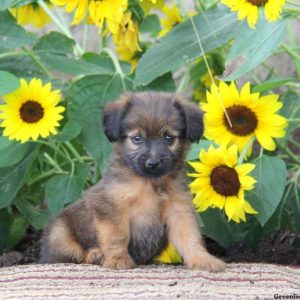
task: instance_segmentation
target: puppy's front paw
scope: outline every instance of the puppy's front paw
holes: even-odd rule
[[[225,270],[226,266],[224,262],[217,258],[207,253],[208,254],[204,254],[198,255],[190,259],[186,262],[187,267],[191,269],[207,271],[212,272],[220,272]]]
[[[118,256],[110,257],[104,260],[103,266],[107,268],[114,269],[129,269],[134,267],[135,265],[135,264],[132,258],[127,254],[127,255]]]
[[[89,264],[96,264],[100,265],[103,264],[103,254],[100,248],[91,248],[88,252],[85,258],[85,259],[84,263]]]

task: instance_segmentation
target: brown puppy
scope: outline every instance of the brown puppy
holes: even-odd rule
[[[47,263],[66,262],[102,264],[106,267],[119,269],[130,268],[137,264],[144,264],[149,262],[165,248],[168,242],[172,243],[181,255],[188,268],[215,271],[224,270],[224,263],[208,253],[203,245],[189,191],[186,185],[183,168],[185,157],[191,143],[199,140],[203,131],[202,114],[196,105],[174,94],[145,92],[133,94],[125,94],[121,99],[106,106],[103,113],[103,122],[105,133],[111,142],[116,142],[111,161],[101,181],[87,192],[82,199],[66,208],[49,226],[42,239],[41,262]]]

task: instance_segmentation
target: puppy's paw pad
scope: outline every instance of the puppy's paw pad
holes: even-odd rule
[[[222,261],[219,259],[218,259],[213,256],[209,255],[202,255],[195,258],[187,263],[187,267],[191,269],[197,270],[201,270],[211,272],[220,272],[225,270],[226,266],[226,264]]]
[[[134,261],[132,259],[129,255],[125,255],[127,256],[122,256],[110,258],[105,260],[103,266],[107,268],[114,269],[129,269],[134,267],[135,265]]]
[[[101,248],[93,248],[89,250],[86,256],[85,261],[86,264],[96,264],[100,265],[103,264],[103,255],[101,250],[99,249]]]

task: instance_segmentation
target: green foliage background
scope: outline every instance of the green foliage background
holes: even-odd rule
[[[236,15],[216,1],[206,1],[202,6],[198,6],[198,14],[173,28],[165,37],[159,38],[157,34],[160,28],[158,15],[142,16],[141,30],[146,37],[147,45],[135,72],[131,73],[129,64],[118,61],[113,51],[105,47],[98,52],[78,53],[78,42],[58,30],[37,35],[18,25],[7,8],[34,1],[6,0],[0,2],[0,96],[13,91],[19,86],[19,78],[31,79],[38,76],[45,83],[51,81],[54,87],[62,90],[64,97],[63,105],[67,108],[60,133],[43,141],[21,144],[0,136],[0,249],[10,248],[18,243],[29,226],[40,229],[65,206],[79,199],[84,190],[98,181],[111,153],[111,145],[103,134],[100,122],[100,110],[107,103],[116,99],[125,91],[157,90],[162,91],[183,92],[194,88],[192,84],[207,72],[202,61],[195,70],[195,61],[203,55],[198,43],[200,39],[209,62],[215,63],[212,67],[224,71],[224,65],[230,66],[224,76],[223,80],[244,80],[246,74],[252,82],[256,92],[266,93],[280,90],[284,107],[281,113],[290,120],[286,138],[278,140],[278,151],[273,153],[258,152],[249,160],[257,165],[252,174],[258,182],[254,190],[247,194],[247,199],[260,214],[247,217],[247,223],[237,224],[228,222],[222,211],[210,209],[200,215],[200,225],[207,236],[211,237],[224,247],[228,247],[237,241],[245,241],[254,247],[261,237],[275,230],[286,228],[296,233],[295,244],[300,244],[300,199],[299,195],[300,157],[299,131],[300,125],[300,82],[300,46],[296,42],[293,22],[299,22],[299,10],[288,9],[277,22],[268,23],[262,16],[255,31],[248,27],[247,23],[237,20]],[[287,53],[296,70],[293,77],[281,77],[268,64],[268,57],[283,52]],[[198,159],[199,149],[208,147],[210,142],[203,140],[198,144],[193,146],[188,156],[189,160]],[[255,73],[257,65],[266,69],[266,75],[261,81]],[[139,9],[139,0],[131,1],[132,7]],[[179,70],[182,75],[178,80],[173,79]]]

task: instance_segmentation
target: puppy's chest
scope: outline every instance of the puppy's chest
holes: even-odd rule
[[[129,209],[130,213],[130,231],[131,237],[129,245],[129,251],[136,263],[147,263],[163,249],[166,245],[166,239],[165,226],[161,219],[161,211],[164,202],[167,198],[167,194],[160,191],[156,191],[150,186],[145,186],[144,188],[137,197],[131,204]]]

